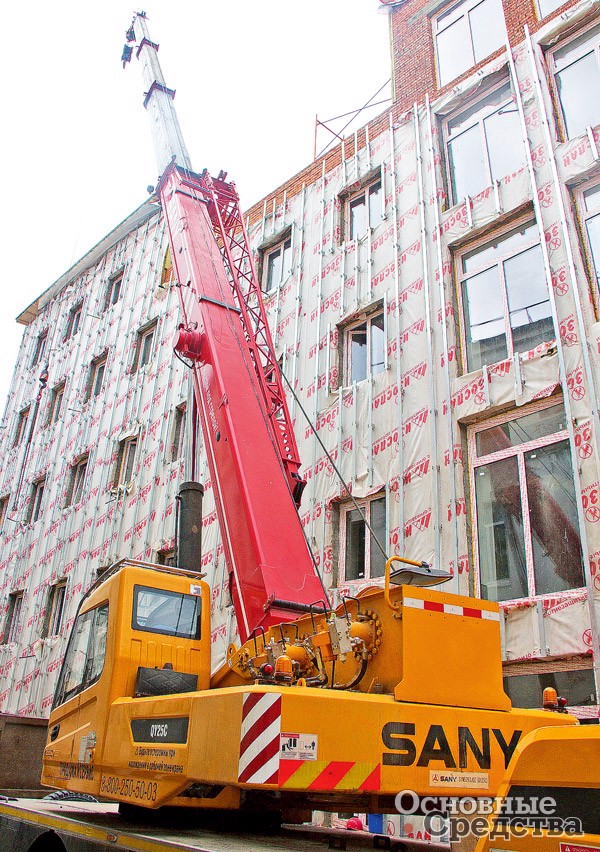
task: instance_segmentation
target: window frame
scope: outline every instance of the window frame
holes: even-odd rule
[[[262,265],[261,288],[264,293],[269,295],[275,292],[278,288],[282,286],[292,273],[292,256],[293,248],[291,230],[284,235],[278,241],[262,251]],[[281,264],[279,277],[279,281],[270,281],[271,261],[277,254],[281,254]],[[289,251],[289,263],[286,267],[286,252]]]
[[[10,493],[1,497],[0,498],[0,533],[3,533],[4,523],[7,518],[9,509],[10,499]]]
[[[163,566],[168,567],[176,567],[175,556],[175,548],[169,548],[167,549],[161,549],[156,552],[156,563]]]
[[[138,329],[136,336],[136,341],[133,364],[131,372],[134,373],[150,364],[154,357],[154,353],[156,334],[158,327],[158,320],[156,319]],[[151,336],[151,341],[149,350],[146,349],[145,341]],[[147,357],[144,361],[146,350],[148,353]]]
[[[475,478],[477,469],[507,458],[516,457],[519,467],[519,488],[522,516],[525,556],[527,561],[526,568],[527,593],[524,597],[505,599],[498,602],[508,607],[525,599],[541,599],[559,595],[567,597],[581,594],[585,589],[585,576],[582,572],[583,585],[559,591],[540,593],[535,592],[535,570],[533,554],[531,524],[524,466],[524,458],[526,453],[570,440],[566,426],[563,430],[512,446],[508,449],[498,451],[482,456],[477,455],[476,438],[479,433],[503,424],[521,419],[530,414],[538,413],[555,407],[564,406],[563,397],[553,396],[520,408],[513,409],[501,415],[478,422],[467,427],[468,471],[474,576],[476,597],[483,597],[480,566],[479,532]],[[581,540],[581,532],[578,527],[578,532]],[[571,468],[574,483],[574,473]]]
[[[467,132],[473,127],[479,125],[481,146],[484,156],[484,164],[487,182],[473,197],[484,191],[488,187],[493,185],[494,181],[501,179],[507,175],[493,176],[492,171],[492,166],[484,123],[488,118],[504,110],[508,104],[512,103],[516,108],[516,100],[511,79],[506,77],[491,86],[484,92],[453,110],[442,118],[442,133],[444,150],[445,170],[449,198],[452,206],[465,201],[465,196],[458,197],[455,190],[453,170],[451,165],[450,144],[456,139]],[[489,105],[488,112],[459,132],[452,136],[449,128],[451,123],[474,107],[483,102],[504,88],[508,89],[509,94],[500,106]],[[522,156],[523,160],[521,168],[526,167],[526,152],[521,138]]]
[[[45,354],[48,338],[48,329],[46,329],[38,335],[32,356],[31,365],[32,368],[38,365],[42,360]]]
[[[92,360],[90,367],[87,391],[86,396],[86,402],[95,399],[101,395],[104,387],[108,357],[108,352],[104,352],[96,358]],[[101,370],[101,379],[99,387],[97,387],[98,377]]]
[[[114,484],[113,488],[120,489],[126,488],[134,481],[136,472],[135,465],[138,448],[139,437],[137,433],[119,441],[117,458],[115,467]],[[124,480],[123,475],[127,470],[131,461],[131,478]],[[131,450],[132,445],[134,447],[133,454]]]
[[[586,182],[577,187],[574,193],[585,262],[587,266],[591,285],[592,296],[597,318],[600,310],[600,239],[598,249],[598,268],[596,268],[592,246],[587,224],[589,220],[598,218],[600,223],[600,202],[597,209],[587,213],[585,197],[586,193],[592,190],[597,190],[600,194],[600,176]]]
[[[572,59],[562,67],[558,66],[556,54],[568,47],[572,43],[596,30],[596,43],[594,50],[600,69],[600,26],[596,20],[570,34],[565,38],[552,46],[551,50],[547,52],[549,71],[551,79],[551,89],[554,96],[560,141],[564,142],[575,139],[586,131],[571,136],[568,131],[566,118],[557,77],[560,72],[583,58],[587,54],[583,52],[576,59]],[[600,123],[600,112],[599,119],[592,127]],[[581,47],[575,50],[582,50]]]
[[[75,306],[70,309],[64,337],[64,341],[67,341],[73,338],[77,334],[80,329],[83,316],[83,301],[79,301]]]
[[[510,311],[508,301],[508,294],[503,264],[541,244],[541,238],[535,220],[529,214],[497,232],[489,233],[472,243],[462,245],[454,254],[454,275],[460,327],[459,340],[462,371],[463,376],[482,367],[472,367],[469,363],[467,344],[467,330],[471,327],[467,325],[463,283],[496,265],[499,269],[504,326],[507,354],[497,361],[490,361],[488,365],[512,359],[515,354],[513,339],[513,330],[510,324]],[[514,234],[532,226],[536,229],[534,238],[518,247],[512,254],[501,255],[494,264],[489,263],[466,272],[462,272],[462,260],[465,256],[483,250],[494,242],[507,240]],[[554,337],[547,341],[540,341],[536,346],[556,340],[556,331],[553,326]],[[550,298],[545,269],[544,277],[549,302]]]
[[[67,581],[63,580],[50,586],[47,597],[46,613],[41,633],[41,638],[44,639],[60,634],[60,629],[65,610]]]
[[[187,404],[184,402],[175,407],[173,418],[172,437],[170,449],[170,462],[173,463],[185,457],[186,427],[186,420]]]
[[[389,535],[388,502],[386,492],[382,490],[355,501],[349,500],[339,504],[339,550],[338,571],[339,583],[355,583],[373,582],[384,578],[384,569],[380,575],[371,577],[371,536],[365,524],[365,577],[351,578],[346,577],[348,549],[347,532],[347,521],[350,513],[358,508],[363,512],[368,523],[371,524],[372,503],[383,500],[384,520],[385,525],[383,547],[387,548]],[[385,568],[385,559],[382,567]]]
[[[23,441],[26,433],[32,406],[29,405],[25,408],[20,410],[18,414],[17,424],[12,446],[14,448],[18,447]]]
[[[52,388],[50,403],[48,411],[47,425],[51,426],[58,422],[62,408],[66,386],[66,382],[62,382]]]
[[[432,31],[434,47],[436,79],[438,84],[438,88],[442,89],[474,68],[481,62],[488,60],[495,52],[503,48],[504,40],[487,55],[477,61],[472,27],[469,16],[470,12],[487,0],[458,0],[458,2],[452,3],[438,10],[432,17]],[[439,57],[438,44],[438,37],[462,17],[467,17],[468,37],[469,44],[471,51],[471,63],[458,74],[446,80],[442,80]],[[452,17],[451,13],[463,6],[465,11],[456,17]],[[504,26],[506,32],[506,21],[500,1],[500,8]],[[448,22],[440,29],[440,22],[447,18]]]
[[[384,220],[384,203],[383,194],[384,190],[381,178],[381,171],[366,179],[358,190],[348,193],[343,200],[343,230],[345,242],[360,242],[370,233],[374,231]],[[364,206],[366,223],[364,233],[358,234],[353,233],[354,228],[352,210],[361,201]],[[370,198],[375,189],[379,192],[379,218],[375,223],[370,222],[372,217]]]
[[[43,515],[42,505],[46,486],[46,477],[44,476],[32,482],[31,488],[30,499],[27,522],[29,524],[35,524]]]
[[[52,709],[75,697],[97,682],[102,675],[106,661],[109,636],[109,602],[104,602],[82,613],[78,613],[72,628],[59,676],[53,702]],[[84,666],[81,670],[81,680],[68,691],[65,687],[65,682],[70,675],[68,667],[73,649],[78,638],[77,625],[80,619],[86,618],[86,616],[91,616],[91,625],[88,632]],[[101,636],[99,648],[102,653],[98,655],[94,653],[90,656],[90,652],[98,635],[98,623],[100,614],[106,615],[106,632]],[[96,661],[96,668],[86,677],[90,659]],[[101,666],[97,669],[97,661],[100,657]]]
[[[342,348],[342,387],[349,387],[356,382],[365,381],[387,370],[387,326],[385,310],[382,306],[374,309],[342,327],[342,333],[339,337]],[[351,341],[353,335],[362,330],[364,325],[367,339],[366,348],[365,379],[352,379],[352,348]],[[373,321],[379,318],[383,319],[383,339],[384,343],[383,352],[384,359],[382,368],[373,373],[372,331]]]
[[[110,276],[107,283],[104,302],[104,310],[105,312],[115,305],[121,298],[124,279],[124,267],[122,269]],[[115,298],[115,290],[117,294]]]
[[[8,608],[5,620],[2,642],[2,644],[13,644],[17,642],[17,635],[20,629],[23,614],[24,590],[17,590],[9,594],[8,599]]]
[[[69,474],[69,483],[65,503],[65,508],[77,505],[81,500],[83,496],[89,458],[89,454],[85,454],[77,459],[71,467]]]
[[[179,639],[196,641],[202,638],[202,612],[203,602],[201,596],[182,592],[178,592],[150,586],[135,584],[134,588],[131,626],[132,630],[168,636]],[[196,614],[194,635],[180,629],[169,629],[141,624],[138,615],[141,597],[144,593],[163,597],[167,599],[177,599],[193,601]],[[164,606],[165,600],[158,608]]]

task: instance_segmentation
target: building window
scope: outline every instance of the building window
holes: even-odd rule
[[[380,495],[365,500],[357,501],[359,508],[353,503],[346,504],[340,509],[341,574],[346,581],[378,578],[384,575],[386,559],[384,553],[386,549],[386,499]],[[373,532],[368,531],[367,523]],[[378,546],[377,540],[383,550]]]
[[[46,614],[42,629],[41,638],[45,638],[59,634],[63,615],[66,595],[66,581],[51,586],[49,590],[48,595]]]
[[[441,88],[487,57],[505,44],[506,36],[504,17],[501,0],[464,0],[441,14],[435,19],[434,24],[439,84]]]
[[[16,643],[21,631],[21,626],[23,610],[24,591],[19,591],[9,595],[8,609],[6,619],[3,639],[5,643]]]
[[[447,160],[453,201],[457,203],[467,196],[471,197],[476,195],[494,182],[519,169],[525,165],[525,153],[517,108],[509,83],[498,88],[474,105],[448,118],[446,125]]]
[[[115,485],[123,487],[128,485],[133,479],[134,475],[134,469],[138,438],[135,436],[122,440],[119,444],[119,449],[117,459],[115,479]]]
[[[517,671],[504,677],[504,688],[514,706],[522,708],[536,709],[540,708],[544,689],[551,687],[555,689],[558,695],[568,697],[570,706],[576,707],[589,706],[596,706],[597,700],[594,679],[594,673],[592,668],[579,669],[566,669],[557,671],[550,668],[555,663],[536,666],[536,673],[518,674]]]
[[[32,484],[28,512],[27,523],[34,523],[41,517],[44,492],[47,479],[43,478],[36,481]]]
[[[65,340],[68,340],[76,335],[80,327],[82,315],[82,303],[80,303],[70,310],[65,335]]]
[[[268,293],[274,290],[283,283],[291,273],[292,253],[292,245],[291,236],[281,242],[270,250],[264,252],[263,259],[263,290]]]
[[[584,586],[582,559],[573,476],[564,408],[562,404],[547,404],[519,417],[502,416],[493,422],[473,427],[469,434],[470,470],[476,536],[476,557],[481,597],[489,600],[502,601],[555,593]]]
[[[54,388],[51,393],[51,397],[48,415],[48,425],[51,425],[59,421],[65,390],[65,383],[62,383]]]
[[[88,462],[88,456],[86,455],[77,461],[71,468],[68,488],[65,503],[65,507],[76,505],[82,499]]]
[[[585,230],[586,244],[590,256],[593,275],[595,295],[598,295],[598,289],[600,285],[600,183],[582,191],[579,197],[581,214]]]
[[[3,532],[4,523],[7,517],[9,505],[10,496],[8,495],[0,498],[0,532]]]
[[[37,339],[33,354],[31,365],[33,367],[42,361],[45,353],[48,335],[47,329],[39,335]]]
[[[30,412],[30,407],[28,407],[19,412],[15,434],[13,442],[13,448],[19,445],[25,437],[26,429]]]
[[[582,34],[554,53],[554,63],[555,77],[564,123],[568,138],[573,138],[583,133],[588,126],[594,126],[600,122],[600,107],[597,94],[600,88],[600,26]]]
[[[464,354],[468,372],[513,356],[515,352],[527,352],[543,342],[555,339],[550,303],[537,226],[532,223],[498,237],[493,241],[459,255],[458,270],[464,325]]]
[[[109,279],[106,291],[104,309],[107,310],[118,302],[120,298],[124,275],[124,271],[121,271]]]
[[[173,548],[168,550],[161,550],[157,551],[157,564],[169,567],[175,567],[175,552]]]
[[[173,437],[171,445],[171,463],[185,456],[185,449],[186,404],[183,403],[175,408],[173,427]]]
[[[93,361],[90,368],[90,373],[88,387],[87,399],[98,397],[102,390],[107,362],[107,354],[105,353]]]
[[[385,368],[385,351],[386,345],[384,316],[383,312],[377,312],[361,322],[351,325],[344,329],[343,341],[344,349],[344,382],[346,386],[382,372]]]
[[[152,360],[152,354],[154,338],[158,322],[154,321],[153,323],[139,330],[137,336],[132,373],[146,365]]]
[[[346,202],[346,240],[360,239],[365,236],[368,230],[373,230],[381,223],[383,216],[381,182],[377,181],[362,189],[359,193],[350,196]]]

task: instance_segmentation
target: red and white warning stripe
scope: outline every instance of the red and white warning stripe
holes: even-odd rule
[[[416,598],[411,598],[404,596],[404,606],[442,613],[469,617],[493,621],[499,621],[500,617],[499,612],[492,611],[476,608],[465,607],[434,601],[424,600]]]
[[[246,693],[243,698],[242,718],[238,775],[239,782],[260,784],[277,783],[279,764],[281,720],[281,696],[273,693]]]

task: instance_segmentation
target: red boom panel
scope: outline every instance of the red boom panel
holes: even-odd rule
[[[222,222],[222,213],[216,206],[205,177],[182,171],[171,165],[160,180],[159,193],[169,232],[173,260],[180,291],[184,327],[197,342],[193,377],[225,553],[232,583],[233,599],[242,641],[256,626],[266,626],[293,619],[298,613],[268,605],[273,598],[307,604],[323,598],[323,590],[311,559],[291,493],[298,466],[294,435],[281,436],[291,428],[284,400],[285,418],[273,400],[271,369],[260,351],[270,340],[260,318],[253,320],[236,292],[235,265],[240,254],[227,245],[227,234],[217,243],[213,227],[215,217]],[[229,278],[221,254],[228,254]],[[277,424],[278,433],[272,428],[272,414]],[[282,448],[287,456],[287,464],[282,460]],[[248,300],[251,307],[259,293]]]

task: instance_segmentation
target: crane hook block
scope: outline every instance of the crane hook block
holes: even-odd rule
[[[182,357],[192,361],[196,361],[201,360],[201,355],[203,335],[198,331],[186,329],[180,326],[176,332],[173,341],[173,347],[178,354]]]

